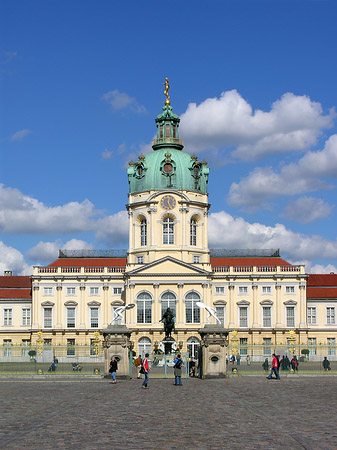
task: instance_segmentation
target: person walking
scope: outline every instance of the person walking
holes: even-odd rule
[[[263,368],[265,372],[268,372],[269,368],[269,363],[268,358],[265,358],[265,360],[262,365]]]
[[[327,358],[328,357],[324,357],[324,359],[322,363],[323,367],[325,372],[328,372],[330,369],[331,371],[330,362]]]
[[[148,363],[149,354],[147,353],[146,352],[145,357],[142,362],[142,374],[143,372],[145,377],[142,386],[143,389],[148,389],[149,373],[151,369],[149,367],[149,361]]]
[[[249,354],[248,356],[247,354],[246,359],[247,366],[250,366],[251,362]]]
[[[111,373],[112,381],[113,384],[116,384],[116,371],[118,370],[118,366],[117,362],[113,356],[111,358],[109,372]]]
[[[137,378],[139,379],[141,378],[142,370],[142,358],[140,354],[135,360],[134,363],[137,369]]]
[[[299,361],[297,359],[296,355],[294,355],[291,361],[291,365],[293,372],[298,372]]]
[[[280,378],[278,370],[279,366],[279,362],[278,358],[276,354],[273,354],[272,366],[271,371],[268,377],[265,378],[270,379],[271,379],[274,372],[276,379],[278,379],[279,381]]]
[[[176,359],[172,362],[174,362],[174,368],[175,382],[175,386],[182,386],[181,378],[182,368],[183,360],[182,362],[181,356],[182,355],[178,354]]]

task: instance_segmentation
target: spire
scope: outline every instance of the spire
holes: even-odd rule
[[[166,97],[165,104],[162,109],[163,109],[163,113],[159,114],[155,119],[157,127],[157,138],[153,142],[153,150],[157,150],[163,147],[167,147],[174,148],[178,150],[183,150],[183,141],[179,137],[178,129],[180,121],[180,119],[177,114],[172,113],[173,109],[170,103],[170,97],[168,92],[170,88],[169,82],[166,76],[164,86],[165,84],[164,94]]]

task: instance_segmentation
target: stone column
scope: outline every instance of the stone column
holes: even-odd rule
[[[281,285],[277,283],[275,285],[276,294],[275,309],[276,318],[275,316],[276,321],[275,328],[280,328],[282,327],[281,318],[281,312],[282,304],[280,296]]]
[[[235,308],[234,301],[234,291],[235,287],[233,283],[231,282],[228,287],[229,293],[229,300],[228,304],[229,312],[228,310],[229,316],[229,328],[234,328],[234,312]]]
[[[299,328],[306,328],[306,286],[304,282],[301,282],[299,286],[300,294],[300,319]]]
[[[109,366],[112,355],[118,360],[118,369],[116,374],[118,378],[129,379],[130,377],[129,353],[132,346],[130,339],[132,331],[124,325],[110,325],[105,329],[102,332],[104,339],[103,343],[105,360],[105,377],[109,377]]]
[[[258,326],[258,311],[259,305],[257,301],[257,291],[258,287],[257,283],[253,283],[252,285],[253,295],[253,299],[252,303],[253,309],[253,319],[252,328],[257,328]]]
[[[228,330],[219,325],[205,325],[205,327],[198,330],[201,337],[202,365],[202,378],[219,378],[227,376],[226,363],[226,346],[228,346]]]

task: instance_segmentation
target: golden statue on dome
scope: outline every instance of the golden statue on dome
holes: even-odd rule
[[[165,105],[170,105],[170,97],[168,92],[170,88],[169,82],[167,76],[165,79],[165,83],[162,84],[165,85],[164,94],[166,96]]]

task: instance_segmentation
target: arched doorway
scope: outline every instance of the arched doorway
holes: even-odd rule
[[[196,337],[192,337],[187,340],[187,350],[191,359],[192,358],[198,359],[198,354],[200,346],[200,342]]]

